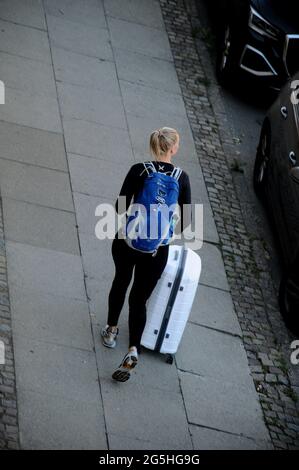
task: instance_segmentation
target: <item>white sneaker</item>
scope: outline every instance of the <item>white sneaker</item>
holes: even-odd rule
[[[131,370],[136,367],[138,360],[138,354],[134,352],[128,352],[124,357],[120,365],[115,371],[112,375],[112,378],[117,381],[121,382],[125,382],[126,381],[130,378],[131,374]]]
[[[103,345],[110,348],[114,348],[116,345],[116,339],[119,331],[118,327],[115,332],[113,332],[110,326],[106,325],[106,327],[101,330],[102,341]]]

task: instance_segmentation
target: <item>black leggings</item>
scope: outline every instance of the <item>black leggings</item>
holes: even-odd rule
[[[133,284],[129,296],[129,347],[135,346],[140,353],[140,342],[146,321],[146,302],[154,289],[166,265],[168,256],[169,246],[167,245],[159,247],[155,257],[148,253],[143,253],[133,249],[122,239],[114,238],[112,245],[112,254],[115,265],[115,275],[109,295],[108,303],[109,307],[108,314],[108,325],[113,326],[117,326],[120,313],[124,303],[126,292],[132,277],[134,266],[135,267]]]

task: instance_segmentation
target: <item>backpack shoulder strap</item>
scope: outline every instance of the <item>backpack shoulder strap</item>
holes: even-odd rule
[[[143,170],[140,174],[140,177],[146,170],[147,175],[149,175],[151,171],[153,174],[153,172],[157,172],[157,171],[154,165],[151,161],[145,161],[147,162],[143,162],[144,169]]]
[[[158,172],[157,171],[154,165],[151,161],[146,161],[148,162],[144,162],[144,166],[146,171],[147,171],[147,174],[150,174],[149,170],[154,173]]]
[[[179,167],[175,167],[172,172],[170,176],[171,176],[177,180],[178,181],[182,173],[182,171]]]

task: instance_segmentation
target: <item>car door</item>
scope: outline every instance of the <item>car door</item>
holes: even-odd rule
[[[279,181],[277,186],[280,215],[280,225],[277,229],[284,235],[281,238],[283,251],[286,259],[287,265],[291,265],[299,251],[299,185],[292,177],[292,170],[295,166],[299,166],[299,100],[292,100],[292,85],[295,80],[289,81],[289,86],[285,87],[280,96],[280,139],[279,158],[277,162],[278,168],[277,176]]]

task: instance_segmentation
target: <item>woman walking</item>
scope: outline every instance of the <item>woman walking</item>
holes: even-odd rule
[[[118,321],[129,285],[134,271],[134,280],[129,296],[129,349],[118,368],[114,371],[112,378],[123,383],[130,378],[131,371],[137,364],[140,351],[140,343],[146,320],[146,303],[155,287],[167,263],[169,244],[159,244],[154,257],[152,253],[143,252],[130,246],[127,241],[116,234],[112,244],[112,254],[115,266],[115,275],[109,295],[108,302],[108,317],[106,327],[101,330],[103,345],[112,349],[116,346],[117,336],[119,332]],[[157,172],[169,174],[174,170],[172,159],[179,149],[179,134],[175,129],[164,127],[151,133],[150,138],[150,150],[155,159],[152,163]],[[131,167],[124,181],[119,195],[126,197],[126,210],[128,210],[132,200],[134,201],[142,189],[148,173],[143,163],[137,163]],[[179,189],[178,201],[181,211],[181,221],[184,220],[184,227],[180,224],[182,229],[191,223],[183,215],[183,205],[191,204],[191,192],[189,178],[186,172],[182,171],[178,179]],[[115,208],[118,212],[118,200]]]

